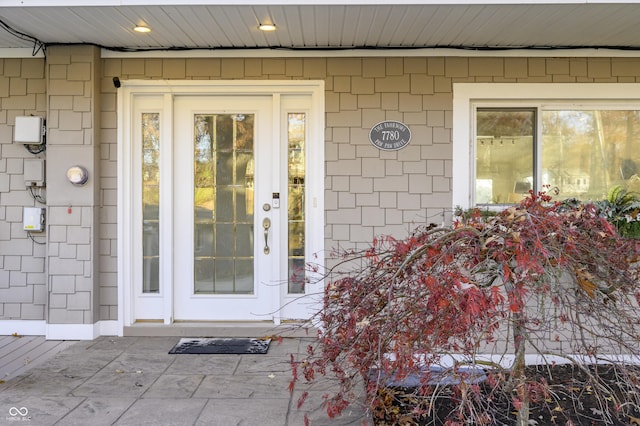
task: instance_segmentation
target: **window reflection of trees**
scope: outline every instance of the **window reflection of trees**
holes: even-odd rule
[[[613,185],[628,185],[632,177],[638,173],[637,166],[640,162],[640,111],[634,110],[549,110],[542,113],[543,139],[542,165],[543,169],[543,182],[559,189],[558,198],[575,197],[585,200],[594,199],[602,199]]]
[[[160,113],[141,113],[142,165],[142,249],[143,253],[142,288],[142,293],[159,293],[159,204],[160,200],[159,185],[160,177],[159,173],[160,141]]]
[[[536,119],[538,109],[498,108],[478,108],[476,120],[476,202],[483,204],[518,202],[523,197],[522,188],[541,189],[548,187],[557,189],[557,198],[577,198],[584,201],[603,199],[612,186],[621,185],[631,191],[640,191],[640,178],[637,173],[640,163],[640,111],[629,109],[569,109],[544,106]],[[540,157],[541,175],[535,176],[534,154]],[[542,133],[537,135],[539,125]]]
[[[305,187],[306,165],[305,152],[306,130],[306,113],[288,113],[288,195],[287,199],[288,207],[288,293],[304,293],[305,271]]]

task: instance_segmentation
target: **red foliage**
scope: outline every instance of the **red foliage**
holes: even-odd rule
[[[363,265],[357,270],[340,275],[326,286],[322,311],[318,314],[323,326],[316,346],[310,346],[305,360],[293,361],[293,382],[300,380],[298,368],[306,381],[311,382],[327,375],[335,377],[340,389],[326,398],[326,410],[330,417],[338,416],[354,398],[356,385],[364,378],[369,394],[370,409],[386,404],[377,395],[379,380],[371,379],[371,371],[377,371],[378,378],[406,378],[420,366],[438,365],[445,354],[458,354],[472,364],[482,345],[495,341],[501,328],[517,325],[518,329],[513,344],[515,354],[526,340],[554,329],[549,325],[556,319],[564,324],[576,324],[576,314],[613,309],[617,315],[640,295],[634,290],[637,280],[635,261],[640,253],[638,242],[621,238],[611,224],[599,216],[593,206],[587,205],[571,208],[551,201],[545,194],[532,195],[518,206],[510,207],[494,217],[483,219],[477,213],[465,221],[455,221],[453,228],[420,228],[407,239],[398,241],[390,237],[377,237],[370,248],[362,253],[344,256],[349,262],[359,257]],[[544,387],[528,385],[529,394],[544,395]],[[470,409],[461,419],[451,417],[449,424],[454,424],[479,411]],[[509,380],[509,375],[491,375],[491,383]],[[604,335],[613,326],[598,316]],[[541,309],[540,300],[550,301],[555,311]],[[637,323],[638,318],[624,317],[625,324]],[[638,315],[627,308],[623,315]],[[519,397],[513,400],[517,407],[523,402]],[[532,300],[536,316],[529,313]]]

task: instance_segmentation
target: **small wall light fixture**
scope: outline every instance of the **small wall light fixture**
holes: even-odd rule
[[[262,31],[268,32],[277,30],[275,24],[260,24],[258,28]]]
[[[152,30],[150,28],[143,24],[139,25],[138,24],[135,28],[134,26],[134,31],[141,33],[148,33]]]
[[[79,185],[77,186],[83,185],[87,182],[88,178],[88,173],[87,169],[82,166],[76,165],[70,167],[67,171],[67,180],[74,185]]]

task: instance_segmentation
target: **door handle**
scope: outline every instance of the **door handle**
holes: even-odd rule
[[[264,250],[263,249],[265,255],[270,253],[270,249],[268,245],[268,237],[269,231],[271,224],[271,222],[269,218],[264,218],[262,223],[264,230],[265,245]]]

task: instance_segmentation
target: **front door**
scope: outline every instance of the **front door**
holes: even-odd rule
[[[256,200],[270,200],[274,181],[274,147],[272,123],[272,104],[270,96],[185,96],[176,98],[174,105],[174,168],[173,172],[174,206],[174,266],[173,270],[174,320],[272,320],[278,287],[272,282],[273,264],[279,251],[271,207],[256,206]]]
[[[323,204],[324,158],[323,86],[321,82],[201,82],[124,81],[120,101],[122,130],[119,157],[119,287],[124,327],[140,322],[211,321],[271,321],[308,319],[318,308],[317,294],[322,294],[322,272],[324,240],[324,208]]]

